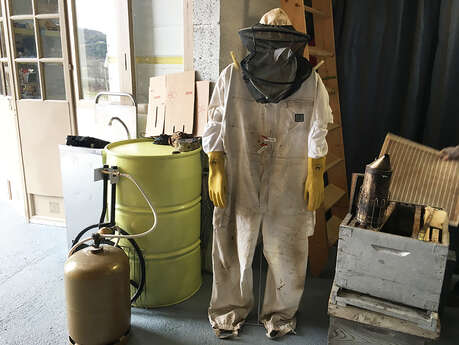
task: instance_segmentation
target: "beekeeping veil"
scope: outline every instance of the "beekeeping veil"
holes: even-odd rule
[[[286,13],[278,7],[266,13],[261,19],[260,23],[248,28],[241,29],[239,33],[242,43],[250,53],[240,63],[244,79],[251,94],[258,103],[277,103],[291,95],[300,88],[302,83],[311,75],[312,67],[308,60],[303,57],[305,47],[309,40],[309,36],[294,29]]]

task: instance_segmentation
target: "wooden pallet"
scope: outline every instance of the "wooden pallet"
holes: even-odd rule
[[[427,339],[390,330],[363,324],[357,322],[331,316],[330,317],[330,321],[328,335],[328,345],[368,345],[372,344],[377,345],[424,345],[427,343]]]
[[[309,238],[309,267],[312,274],[317,277],[325,267],[328,260],[328,248],[337,242],[340,222],[346,215],[348,206],[347,191],[347,182],[341,120],[335,50],[332,2],[331,0],[312,0],[312,7],[304,5],[303,0],[281,0],[281,7],[286,11],[296,30],[306,33],[306,13],[311,13],[313,17],[315,46],[308,46],[305,51],[305,57],[314,56],[320,60],[324,60],[324,64],[318,69],[320,75],[329,93],[330,101],[330,106],[333,112],[334,123],[330,125],[327,139],[329,150],[327,157],[326,172],[328,184],[325,190],[325,200],[323,206],[316,211],[316,225],[314,235]]]
[[[330,303],[343,307],[350,306],[377,313],[397,319],[406,321],[418,327],[428,331],[434,332],[438,329],[439,323],[439,317],[438,313],[393,303],[382,299],[359,293],[341,288],[334,284],[330,296]]]
[[[427,339],[434,340],[439,338],[440,334],[441,325],[437,314],[436,319],[436,328],[433,330],[429,330],[421,327],[415,322],[407,320],[408,316],[403,319],[396,317],[403,313],[398,311],[397,315],[387,315],[380,312],[371,310],[348,304],[343,305],[343,303],[338,304],[336,301],[336,292],[333,287],[330,296],[328,307],[328,314],[333,317],[343,319],[378,328],[401,333]],[[409,318],[413,318],[412,314]]]

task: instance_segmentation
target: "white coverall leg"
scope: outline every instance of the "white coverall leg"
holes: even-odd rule
[[[226,153],[226,172],[228,180],[227,207],[214,209],[213,266],[214,279],[208,319],[218,335],[220,330],[231,331],[237,334],[254,304],[253,289],[252,261],[260,229],[262,233],[265,257],[269,266],[261,317],[269,335],[279,336],[294,331],[296,324],[295,316],[304,288],[308,250],[308,237],[314,233],[315,213],[307,210],[304,194],[304,185],[307,175],[307,157],[318,158],[326,155],[328,147],[325,139],[328,124],[333,120],[328,101],[328,94],[318,74],[313,73],[294,94],[278,103],[259,104],[251,97],[240,72],[230,65],[220,74],[209,107],[209,120],[203,138],[204,152],[222,151]]]

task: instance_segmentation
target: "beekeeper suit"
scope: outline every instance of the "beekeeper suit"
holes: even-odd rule
[[[208,123],[203,138],[203,149],[209,156],[209,193],[214,205],[213,269],[214,279],[208,317],[218,337],[237,335],[254,304],[253,289],[252,261],[258,237],[261,231],[264,255],[269,265],[261,317],[270,338],[294,332],[296,324],[295,316],[303,292],[308,252],[308,237],[314,233],[315,212],[323,200],[323,173],[325,165],[327,124],[333,121],[327,92],[319,76],[302,56],[308,37],[294,30],[284,11],[277,9],[266,14],[260,23],[238,32],[250,54],[239,65],[231,64],[223,70],[217,82],[210,102]]]

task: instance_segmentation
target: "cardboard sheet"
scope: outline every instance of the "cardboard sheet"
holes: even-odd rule
[[[440,158],[439,151],[398,136],[390,133],[386,137],[380,155],[388,153],[390,156],[393,173],[389,192],[391,200],[416,204],[426,205],[443,208],[448,213],[450,225],[455,226],[459,225],[459,161],[445,161]]]
[[[196,81],[196,96],[195,119],[195,126],[193,134],[196,136],[202,136],[204,132],[207,121],[207,116],[209,102],[210,86],[210,81]]]
[[[186,133],[192,133],[193,129],[194,115],[195,91],[195,71],[188,71],[186,72],[178,73],[155,77],[150,78],[149,101],[146,135],[151,136],[163,134],[171,134],[176,131],[182,131]]]

